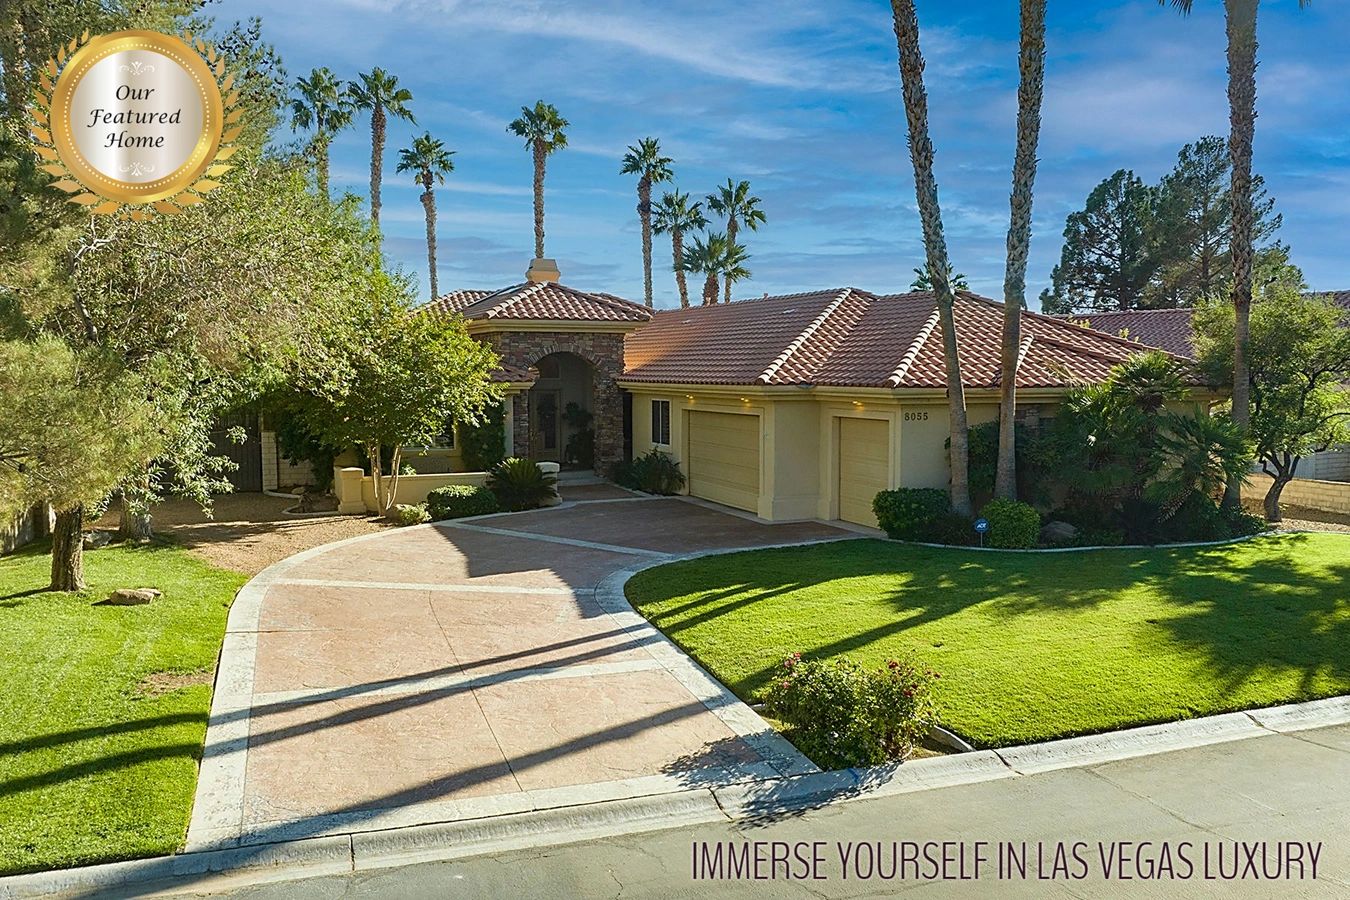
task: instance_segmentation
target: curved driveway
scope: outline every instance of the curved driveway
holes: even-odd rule
[[[309,836],[457,820],[673,791],[695,784],[721,783],[809,771],[814,767],[627,606],[621,585],[633,570],[690,553],[849,537],[848,532],[813,523],[770,525],[679,499],[637,498],[615,487],[574,487],[572,496],[592,498],[553,509],[382,532],[310,550],[266,569],[243,589],[231,610],[187,848],[261,843]]]

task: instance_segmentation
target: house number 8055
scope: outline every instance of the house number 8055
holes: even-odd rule
[[[930,414],[926,411],[919,412],[903,412],[903,421],[923,421],[928,420]]]

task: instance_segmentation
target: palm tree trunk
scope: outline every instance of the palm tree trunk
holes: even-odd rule
[[[1025,280],[1029,249],[1037,149],[1044,81],[1046,0],[1021,0],[1020,70],[1016,148],[1013,170],[1004,290],[1004,310],[1001,355],[1001,387],[999,436],[995,496],[1010,499],[1017,498],[1015,429],[1017,364],[1020,351],[1020,315],[1025,303]]]
[[[915,176],[916,198],[923,230],[926,255],[940,318],[946,365],[949,408],[951,488],[952,508],[959,513],[969,516],[972,512],[968,478],[968,428],[954,319],[954,297],[948,277],[948,258],[933,167],[934,150],[928,131],[927,95],[923,80],[924,62],[920,51],[918,23],[914,0],[892,0],[893,13],[909,138],[910,154]]]
[[[325,200],[330,200],[329,185],[329,165],[328,142],[326,136],[320,132],[316,132],[314,146],[316,165],[316,178],[319,191]]]
[[[736,240],[738,229],[738,225],[733,215],[728,218],[727,233],[728,249],[733,248],[736,244]],[[730,303],[731,299],[731,291],[732,281],[731,276],[728,274],[724,276],[723,303]]]
[[[703,305],[714,305],[717,303],[718,295],[717,273],[714,271],[707,274],[703,290]]]
[[[1257,0],[1225,0],[1228,48],[1228,96],[1230,104],[1230,128],[1229,149],[1231,165],[1231,256],[1233,268],[1232,302],[1235,316],[1234,379],[1232,403],[1232,419],[1245,433],[1250,424],[1250,387],[1248,357],[1250,307],[1252,296],[1253,214],[1251,186],[1256,92],[1256,52]],[[1226,485],[1222,506],[1232,510],[1240,507],[1240,480],[1234,479]]]
[[[544,184],[546,160],[546,155],[543,142],[536,140],[533,146],[534,174],[533,186],[534,204],[534,218],[535,258],[544,258]]]
[[[386,119],[383,107],[377,103],[372,113],[372,149],[370,175],[370,197],[372,222],[378,235],[379,231],[381,204],[382,159],[386,136]]]
[[[675,269],[675,275],[680,298],[681,308],[689,308],[688,291],[686,275],[681,263],[682,259],[682,232],[677,228],[671,230],[672,242],[672,251]]]
[[[83,562],[83,505],[77,505],[69,509],[57,512],[52,538],[51,579],[49,590],[71,592],[85,589]]]
[[[436,236],[436,212],[433,189],[426,185],[426,189],[421,196],[421,200],[425,213],[428,261],[431,298],[439,297],[437,269]],[[431,181],[429,176],[426,180]]]
[[[649,308],[653,307],[652,256],[651,205],[650,201],[651,189],[650,177],[644,176],[638,182],[639,203],[637,208],[641,222],[644,277],[644,291],[645,305]]]

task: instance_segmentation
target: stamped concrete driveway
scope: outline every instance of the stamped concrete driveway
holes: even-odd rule
[[[242,590],[232,610],[219,671],[188,847],[198,849],[490,816],[810,771],[811,764],[627,606],[621,584],[636,569],[689,553],[849,537],[848,532],[812,523],[771,525],[680,499],[635,498],[614,488],[594,486],[560,508],[384,532],[317,548],[269,567]]]

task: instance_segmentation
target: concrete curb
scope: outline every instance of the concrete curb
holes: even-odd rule
[[[762,818],[827,805],[1002,779],[1015,779],[1064,768],[1096,766],[1117,760],[1350,723],[1350,695],[993,751],[987,750],[921,759],[893,765],[786,776],[747,783],[698,787],[650,796],[619,799],[449,823],[403,827],[220,850],[188,852],[179,855],[0,878],[0,898],[126,896],[190,887],[196,890],[336,874],[541,846],[561,845],[594,838],[699,824]]]

